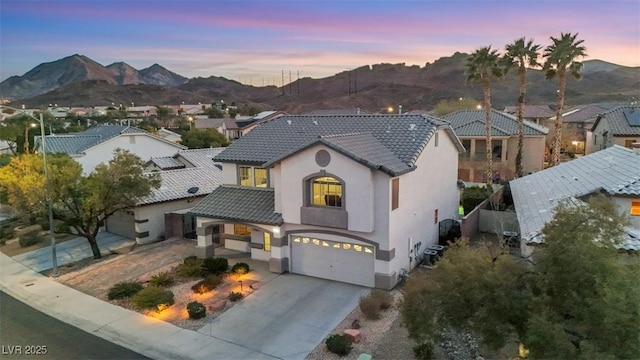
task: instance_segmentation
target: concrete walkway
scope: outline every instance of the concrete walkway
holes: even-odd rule
[[[58,266],[62,266],[74,262],[87,258],[93,257],[93,253],[87,239],[83,237],[79,237],[58,244],[56,245],[57,261]],[[52,255],[51,246],[47,246],[42,248],[22,254],[16,255],[13,259],[38,272],[52,269]],[[116,250],[125,246],[132,246],[136,242],[121,236],[106,232],[100,232],[97,236],[97,243],[103,255]]]

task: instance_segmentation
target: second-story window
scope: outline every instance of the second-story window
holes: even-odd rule
[[[318,206],[342,207],[342,201],[343,191],[341,182],[333,177],[319,177],[312,180],[311,187],[312,185],[312,204]]]
[[[239,166],[238,169],[239,185],[243,186],[254,187],[267,187],[268,185],[267,169],[254,167],[250,166]]]

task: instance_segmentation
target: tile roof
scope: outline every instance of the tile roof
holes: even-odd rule
[[[610,134],[614,136],[640,136],[640,106],[620,106],[601,114],[596,120],[592,128],[594,130],[600,121],[605,121],[607,122]]]
[[[452,130],[459,136],[486,136],[485,123],[485,114],[484,110],[461,110],[444,116],[443,119],[451,123]],[[495,136],[515,136],[517,133],[517,120],[515,116],[491,109],[491,133]],[[524,136],[538,136],[547,134],[548,130],[546,127],[524,120],[523,132]]]
[[[547,105],[525,105],[524,110],[523,116],[525,119],[530,118],[540,119],[543,118],[549,118],[555,116],[555,112]],[[517,110],[517,106],[506,106],[503,112],[515,115]]]
[[[205,149],[182,150],[172,157],[174,163],[178,163],[185,167],[185,164],[179,160],[182,158],[194,167],[171,170],[164,170],[159,172],[161,179],[161,187],[157,189],[148,197],[140,201],[137,205],[146,205],[161,202],[187,198],[209,194],[222,183],[222,171],[212,159],[224,149],[222,148],[209,148]],[[167,157],[153,158],[149,161],[155,163],[155,160],[165,161]],[[198,188],[198,191],[192,194],[187,191],[192,188]]]
[[[591,105],[577,107],[568,111],[563,114],[563,122],[572,123],[582,123],[592,121],[596,119],[598,115],[610,109],[608,106],[602,105],[593,104]],[[551,120],[555,121],[555,113]]]
[[[254,129],[231,145],[216,157],[216,161],[244,163],[269,166],[305,148],[317,143],[323,143],[336,149],[358,161],[366,160],[371,166],[375,165],[385,169],[412,169],[418,157],[438,127],[444,127],[450,131],[448,124],[436,118],[420,115],[354,115],[332,116],[300,115],[283,115],[260,124]],[[465,151],[454,134],[450,133],[459,151]],[[338,135],[349,135],[343,138]],[[401,167],[398,162],[404,163]]]
[[[349,115],[367,115],[372,114],[371,112],[357,108],[349,108],[347,109],[317,109],[302,113],[302,115],[317,115],[328,116]]]
[[[185,147],[157,137],[144,130],[132,126],[110,125],[99,125],[78,133],[58,135],[56,134],[46,135],[46,151],[50,153],[56,153],[79,154],[90,148],[117,136],[121,134],[142,134],[154,137],[154,138],[183,148]],[[35,136],[35,146],[38,147],[40,143],[40,136]]]
[[[274,211],[274,189],[270,188],[252,188],[226,185],[222,185],[216,189],[199,203],[191,209],[190,213],[195,215],[219,219],[242,222],[275,225],[281,225],[283,221],[282,215]]]
[[[612,195],[640,196],[640,154],[635,153],[630,149],[615,145],[614,146],[573,160],[512,181],[510,185],[522,236],[527,242],[536,243],[542,242],[540,231],[553,216],[556,205],[561,201],[590,194],[602,190]],[[640,250],[640,240],[636,242],[632,239],[624,244],[625,249]]]
[[[185,164],[184,164],[176,159],[172,156],[167,156],[165,157],[152,157],[149,161],[149,163],[151,163],[160,168],[164,170],[176,169],[185,167]]]

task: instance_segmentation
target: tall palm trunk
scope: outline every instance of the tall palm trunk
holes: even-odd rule
[[[560,68],[558,71],[559,86],[556,107],[556,120],[553,138],[552,143],[552,157],[551,166],[559,165],[560,160],[560,156],[562,137],[562,128],[563,122],[562,113],[564,101],[564,97],[566,84],[566,71],[564,68]]]
[[[523,154],[523,115],[525,103],[526,87],[526,67],[522,66],[519,69],[519,77],[520,83],[518,103],[516,114],[517,114],[517,128],[518,144],[516,157],[515,161],[516,165],[516,177],[523,177],[523,166],[522,162]]]
[[[490,99],[491,95],[490,88],[490,83],[488,78],[484,78],[482,81],[484,102],[485,114],[486,147],[486,157],[487,163],[485,171],[485,180],[488,187],[492,185],[493,166],[492,161],[492,147],[491,124],[491,103]]]

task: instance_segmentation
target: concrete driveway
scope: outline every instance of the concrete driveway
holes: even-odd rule
[[[283,359],[302,359],[312,350],[357,306],[360,296],[366,295],[370,289],[359,286],[291,274],[283,274],[266,284],[247,298],[243,300],[202,328],[199,332],[255,351],[267,355]]]

